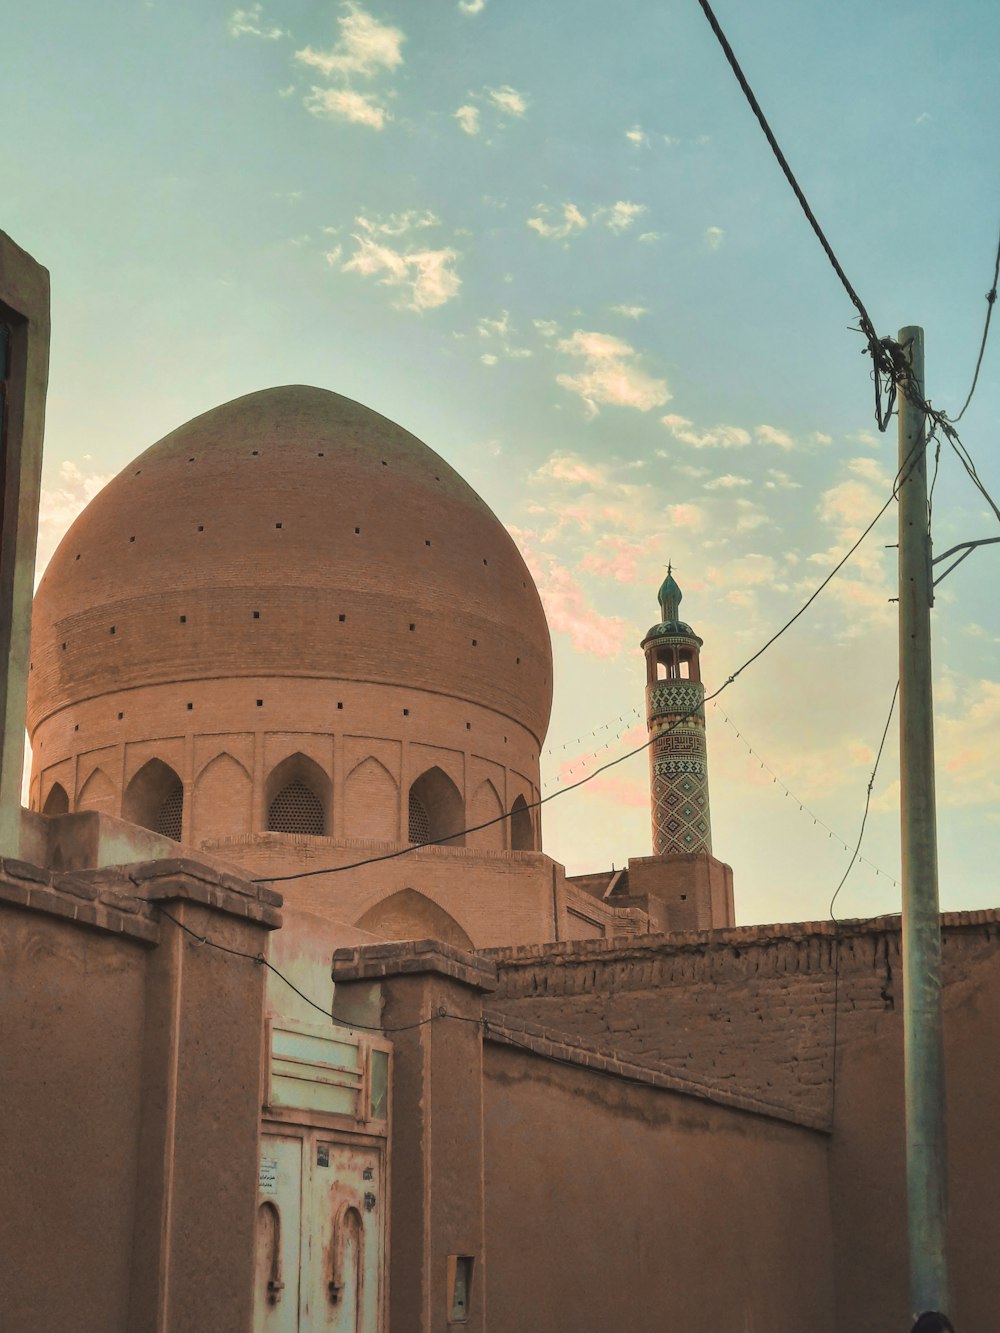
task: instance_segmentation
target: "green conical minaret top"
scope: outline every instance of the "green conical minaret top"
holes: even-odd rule
[[[661,619],[666,625],[679,622],[679,605],[682,599],[682,593],[678,585],[672,576],[672,566],[668,563],[668,573],[659,590],[658,597],[661,610]]]

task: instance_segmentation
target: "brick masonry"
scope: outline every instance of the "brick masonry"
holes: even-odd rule
[[[899,920],[891,917],[865,921],[740,928],[712,932],[488,951],[498,968],[499,987],[491,1005],[512,1024],[531,1024],[581,1039],[614,1056],[700,1083],[712,1091],[757,1100],[809,1125],[829,1124],[832,1107],[832,1065],[835,995],[837,999],[838,1042],[876,1032],[884,1015],[899,1006],[901,970]],[[1000,931],[1000,913],[971,912],[943,916],[944,985],[961,978],[969,965],[992,948]]]

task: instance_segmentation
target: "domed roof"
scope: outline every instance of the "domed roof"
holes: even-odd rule
[[[247,395],[198,416],[150,447],[106,486],[69,529],[39,585],[34,609],[29,729],[69,703],[131,686],[234,676],[338,678],[415,687],[481,704],[521,722],[542,743],[551,705],[551,650],[547,623],[533,582],[512,539],[494,514],[453,468],[409,432],[357,402],[319,388],[286,385]]]

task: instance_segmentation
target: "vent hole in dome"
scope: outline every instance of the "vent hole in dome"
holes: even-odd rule
[[[425,539],[425,546],[430,547],[432,543],[430,539]]]
[[[259,456],[259,451],[257,450],[253,450],[252,452],[252,456]]]
[[[130,543],[134,543],[136,539],[134,535],[129,537],[129,541]]]
[[[346,622],[346,614],[342,613],[338,615],[338,623],[342,623]]]
[[[124,719],[124,712],[118,712],[117,717],[119,721]]]
[[[156,813],[154,831],[175,841],[180,841],[182,832],[183,794],[183,786],[179,783],[166,794]]]
[[[187,618],[186,615],[179,615],[179,623],[183,624],[187,622]]]
[[[402,710],[403,716],[409,716],[410,711],[407,707]]]
[[[430,838],[430,822],[427,810],[419,798],[411,792],[409,797],[408,820],[408,839],[411,844],[419,845],[428,842]]]
[[[263,699],[257,699],[256,702],[256,706],[259,707],[263,707]]]
[[[267,826],[269,831],[318,836],[325,835],[325,821],[322,803],[312,790],[301,781],[295,780],[276,795],[268,810]]]
[[[260,619],[260,614],[259,610],[253,610],[252,615],[253,619],[258,620]]]
[[[115,627],[114,625],[110,627],[110,634],[115,636],[116,632],[116,625]]]
[[[415,631],[415,623],[410,623],[408,627],[410,633]]]
[[[204,525],[198,525],[197,530],[199,532],[204,532]]]
[[[282,522],[276,522],[275,524],[275,528],[280,530],[283,526]]]
[[[188,702],[186,706],[186,707],[188,711],[192,711],[193,709],[193,702]]]
[[[360,527],[355,527],[354,531],[356,535],[360,535]]]
[[[188,458],[188,463],[193,463],[196,459],[193,457]]]

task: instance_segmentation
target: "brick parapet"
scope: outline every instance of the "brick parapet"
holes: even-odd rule
[[[812,1114],[757,1097],[724,1089],[710,1083],[640,1061],[620,1051],[528,1021],[514,1019],[500,1010],[486,1009],[483,1013],[485,1040],[500,1044],[513,1046],[544,1058],[656,1088],[683,1094],[827,1133],[832,1129],[829,1116]]]
[[[160,940],[156,904],[179,899],[196,902],[236,917],[253,921],[272,929],[281,925],[279,893],[188,860],[151,862],[138,865],[68,873],[53,872],[32,864],[10,858],[0,859],[0,903],[73,921],[81,925],[114,934],[130,936],[143,943],[156,944]]]
[[[900,918],[895,916],[864,920],[736,928],[703,932],[484,951],[498,969],[499,985],[493,1005],[509,1022],[538,1024],[619,1052],[624,1058],[730,1092],[782,1106],[793,1117],[822,1123],[831,1108],[835,1030],[841,1041],[873,1033],[899,1018],[901,965]],[[968,966],[993,948],[1000,931],[1000,912],[955,912],[943,916],[943,975],[946,985],[961,978]]]
[[[477,990],[488,992],[495,990],[497,983],[496,967],[488,960],[440,941],[427,939],[416,941],[396,942],[336,949],[333,954],[332,975],[335,983],[416,974],[435,974],[457,980]]]

